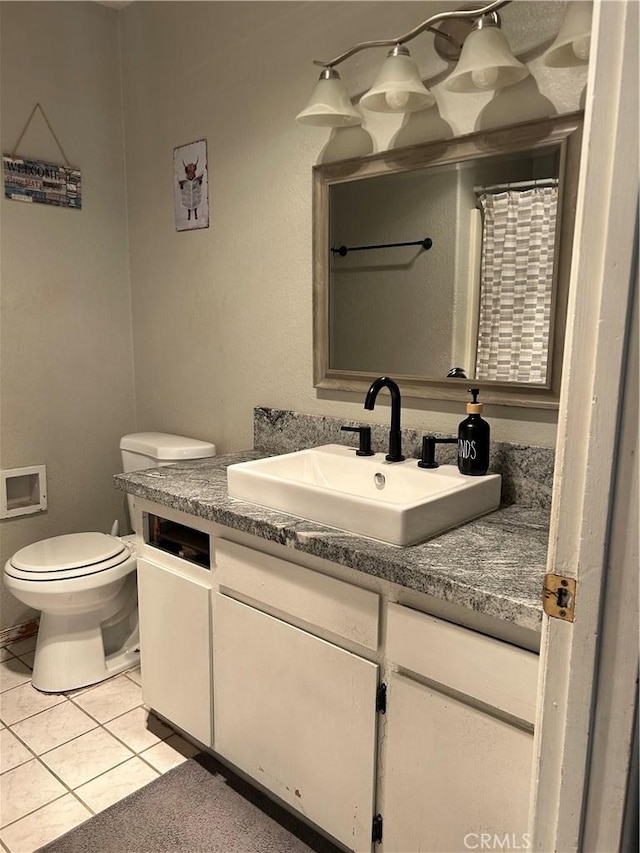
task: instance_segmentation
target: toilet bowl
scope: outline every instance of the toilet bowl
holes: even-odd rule
[[[5,565],[5,586],[24,604],[41,611],[32,681],[34,687],[45,692],[60,692],[90,685],[137,665],[139,656],[137,626],[136,556],[133,544],[103,533],[89,532],[60,536],[40,541],[19,550]]]
[[[136,666],[139,661],[135,535],[122,537],[96,532],[85,532],[58,536],[36,542],[21,549],[6,562],[4,569],[4,585],[22,603],[41,612],[31,684],[40,691],[51,693],[64,692],[98,683],[113,675]],[[123,437],[120,444],[125,472],[172,464],[173,462],[215,456],[215,444],[162,433],[137,433]],[[135,516],[133,504],[129,501],[134,529]]]

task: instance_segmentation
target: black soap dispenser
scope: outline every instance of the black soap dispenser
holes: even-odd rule
[[[467,404],[468,417],[460,423],[458,434],[458,467],[460,472],[465,475],[478,476],[484,475],[487,471],[489,466],[490,442],[490,426],[481,416],[483,405],[477,401],[479,389],[473,388],[469,389],[473,401]]]

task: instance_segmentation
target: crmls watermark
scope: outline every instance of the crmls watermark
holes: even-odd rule
[[[482,832],[480,833],[467,833],[464,837],[464,845],[466,850],[497,850],[514,851],[518,850],[522,851],[531,849],[531,836],[527,833],[494,833]]]

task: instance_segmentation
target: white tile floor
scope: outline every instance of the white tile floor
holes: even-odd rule
[[[30,681],[36,637],[0,649],[0,848],[11,853],[31,853],[194,755],[198,750],[149,713],[142,702],[139,670],[132,670],[93,687],[58,695],[42,694],[32,688]]]

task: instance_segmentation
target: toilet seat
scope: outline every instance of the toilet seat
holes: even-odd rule
[[[12,577],[24,581],[56,581],[86,577],[118,567],[130,560],[132,556],[131,549],[119,539],[103,533],[90,532],[65,535],[42,540],[20,549],[6,564],[5,572]]]

